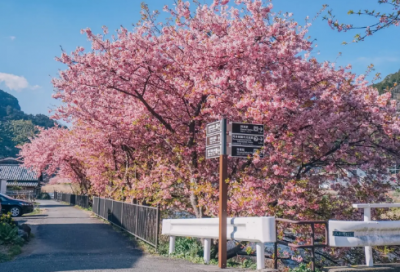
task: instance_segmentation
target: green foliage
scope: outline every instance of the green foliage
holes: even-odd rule
[[[35,115],[25,114],[20,107],[17,99],[13,96],[1,90],[0,91],[0,158],[5,157],[16,157],[19,151],[19,149],[15,146],[29,142],[29,138],[34,136],[38,131],[37,126],[48,128],[54,126],[54,121],[42,114]]]
[[[0,245],[21,245],[25,242],[24,241],[18,234],[18,228],[12,219],[10,214],[3,214],[0,218]]]
[[[9,249],[9,255],[14,256],[19,255],[22,251],[22,249],[20,245],[12,245]]]
[[[12,244],[21,245],[23,244],[23,240],[22,238],[18,236],[18,228],[17,226],[5,223],[1,223],[3,224],[0,224],[0,244]]]
[[[16,226],[14,225],[16,225],[10,213],[6,213],[8,214],[2,214],[0,217],[0,224],[6,223],[7,224]]]
[[[385,79],[378,83],[373,85],[373,87],[377,88],[379,92],[381,94],[385,92],[385,90],[393,88],[396,84],[399,85],[400,85],[400,69],[397,73],[391,74],[385,77]]]
[[[46,192],[43,192],[42,194],[41,192],[37,198],[38,199],[45,199],[46,200],[51,199],[50,195]]]
[[[0,263],[5,262],[11,260],[10,256],[7,254],[0,252]]]
[[[177,237],[176,240],[175,248],[175,252],[174,254],[182,257],[192,259],[198,257],[202,258],[203,254],[203,249],[201,244],[199,240],[198,239],[181,237]]]
[[[311,268],[307,267],[307,265],[303,263],[302,263],[297,267],[295,268],[290,270],[290,272],[312,272]],[[317,269],[315,271],[319,272],[321,271]]]

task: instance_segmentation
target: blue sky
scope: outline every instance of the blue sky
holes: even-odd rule
[[[131,30],[140,17],[140,0],[30,0],[0,0],[0,89],[5,91],[17,97],[23,110],[27,113],[35,114],[40,113],[47,114],[58,102],[52,99],[53,88],[50,81],[52,77],[56,77],[59,69],[65,68],[53,59],[61,53],[60,45],[67,52],[71,52],[78,46],[89,47],[86,37],[80,34],[81,29],[89,27],[96,33],[100,33],[103,25],[107,26],[111,33],[121,25]],[[400,41],[400,27],[394,27],[380,31],[365,41],[357,44],[341,45],[342,41],[351,41],[356,32],[338,33],[330,29],[320,15],[314,22],[309,32],[310,36],[316,40],[317,47],[314,54],[320,61],[327,60],[342,65],[352,64],[354,73],[360,74],[365,72],[369,64],[374,63],[377,72],[381,73],[383,77],[400,69],[400,52],[398,45]],[[273,0],[274,11],[292,12],[299,23],[303,25],[305,16],[314,17],[324,4],[328,4],[338,17],[345,22],[364,24],[370,22],[367,18],[346,15],[349,9],[357,10],[361,8],[379,9],[378,0]],[[173,5],[173,0],[146,0],[151,10],[158,10],[165,15],[161,8],[165,5]],[[337,58],[340,51],[342,56]]]

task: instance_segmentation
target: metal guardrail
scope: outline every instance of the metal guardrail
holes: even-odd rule
[[[158,242],[160,219],[159,207],[153,207],[127,203],[104,198],[93,197],[93,212],[102,218],[108,221],[114,225],[126,231],[141,240],[157,248]]]
[[[274,268],[278,270],[278,259],[284,259],[278,257],[278,244],[286,245],[292,248],[298,248],[307,249],[307,248],[311,249],[311,267],[312,271],[315,271],[315,247],[325,247],[329,246],[328,222],[323,220],[313,220],[295,221],[293,220],[276,218],[276,225],[280,222],[298,225],[311,225],[311,244],[297,244],[289,243],[282,241],[278,241],[278,227],[276,227],[276,233],[277,241],[274,245]],[[320,244],[315,244],[315,225],[325,225],[325,242]]]

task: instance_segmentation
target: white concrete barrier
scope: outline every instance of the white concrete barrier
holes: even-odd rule
[[[227,218],[227,240],[234,240],[256,242],[257,265],[257,269],[265,269],[264,258],[264,243],[269,242],[276,242],[275,217],[239,217],[237,218]],[[205,218],[203,219],[167,219],[162,221],[162,234],[173,237],[178,236],[188,237],[205,238],[204,249],[204,260],[207,264],[210,259],[210,239],[218,239],[219,235],[219,223],[218,218]],[[174,253],[174,245],[175,239],[170,239],[170,253]]]
[[[371,221],[371,208],[385,208],[400,207],[400,203],[374,203],[372,204],[365,203],[361,204],[353,204],[353,208],[360,208],[364,209],[364,222],[350,221],[329,221],[329,242],[330,246],[343,247],[352,247],[365,246],[365,262],[367,266],[373,266],[372,250],[372,246],[395,245],[400,245],[400,221]]]
[[[341,221],[329,220],[329,246],[336,247],[358,247],[373,246],[396,245],[400,245],[400,221]]]

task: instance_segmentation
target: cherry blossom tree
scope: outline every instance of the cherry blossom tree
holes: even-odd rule
[[[391,186],[387,177],[387,169],[399,156],[399,121],[395,113],[395,102],[390,100],[390,94],[379,95],[362,76],[351,73],[351,67],[339,67],[327,62],[320,63],[312,56],[312,42],[306,38],[308,25],[302,27],[288,17],[272,13],[272,5],[259,0],[239,0],[229,5],[227,0],[215,1],[211,6],[197,4],[191,11],[188,2],[178,1],[175,9],[165,8],[173,20],[158,24],[156,16],[144,9],[142,22],[131,31],[121,27],[111,39],[105,26],[103,34],[95,34],[89,29],[83,30],[92,44],[91,52],[79,46],[71,55],[64,52],[57,60],[67,66],[53,82],[56,92],[54,97],[64,102],[56,111],[53,118],[70,121],[73,125],[70,130],[57,128],[42,131],[38,137],[22,147],[21,153],[26,166],[69,177],[80,184],[87,192],[188,211],[197,217],[214,216],[218,213],[218,160],[205,160],[205,124],[224,117],[231,121],[265,124],[265,138],[264,157],[256,156],[246,159],[229,158],[229,214],[234,215],[273,215],[301,219],[338,218],[353,218],[360,216],[352,210],[350,203],[384,201]],[[325,184],[331,191],[321,189]],[[358,175],[360,168],[366,175]]]
[[[379,31],[383,29],[388,28],[392,26],[400,26],[400,0],[377,0],[378,4],[386,7],[387,5],[390,9],[389,13],[385,11],[384,7],[380,10],[375,10],[361,9],[357,11],[349,10],[347,14],[352,15],[364,16],[369,17],[374,19],[374,23],[369,25],[359,26],[355,26],[352,24],[348,24],[340,23],[335,17],[332,10],[328,10],[328,15],[323,18],[328,21],[329,26],[333,29],[335,29],[340,32],[343,31],[345,32],[350,30],[365,31],[355,35],[353,42],[364,41],[366,37],[370,36]],[[324,5],[325,7],[328,5]]]

